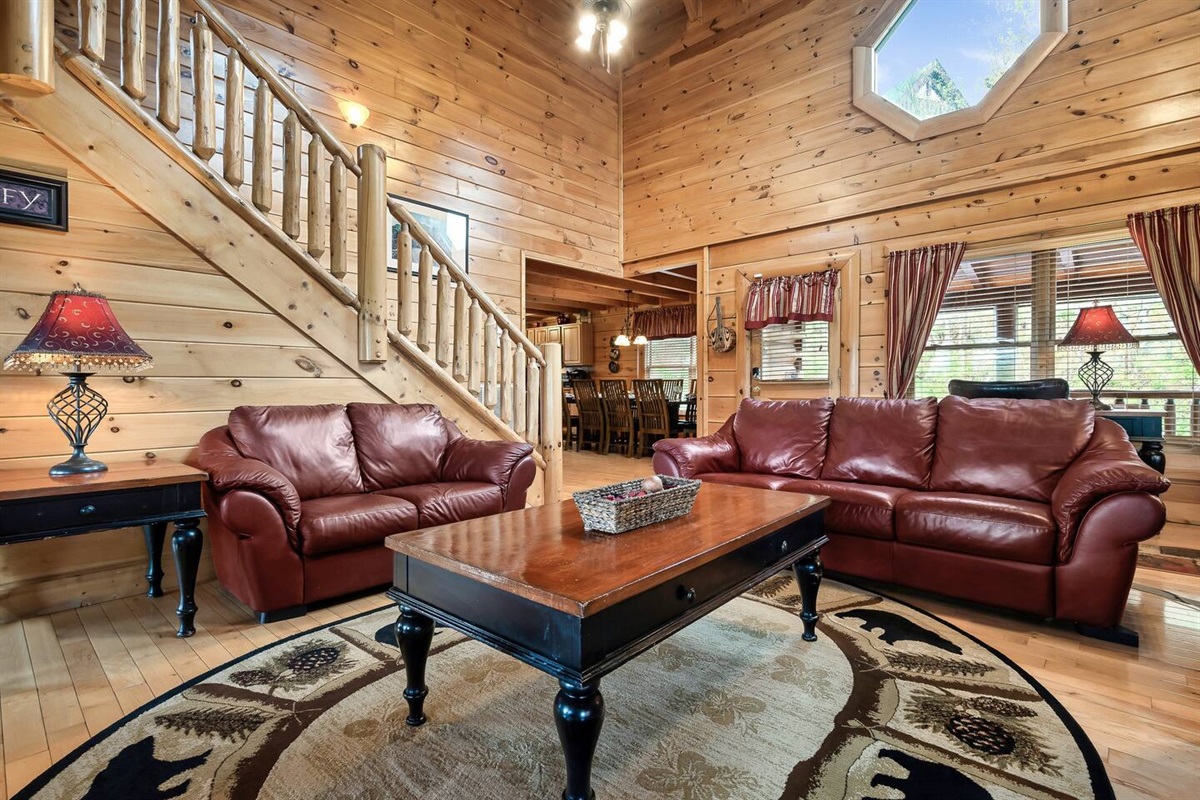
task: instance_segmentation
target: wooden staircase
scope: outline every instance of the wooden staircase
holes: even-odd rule
[[[534,345],[403,206],[387,193],[387,156],[382,148],[366,143],[351,153],[227,22],[210,0],[194,0],[195,14],[182,17],[179,0],[159,0],[157,20],[146,20],[146,0],[125,0],[110,11],[105,0],[56,3],[57,91],[41,97],[4,96],[4,102],[194,250],[394,402],[432,401],[471,435],[531,442],[545,478],[542,496],[557,499],[561,490],[560,344]],[[417,247],[419,268],[415,284],[406,269]],[[400,269],[387,269],[392,254]]]

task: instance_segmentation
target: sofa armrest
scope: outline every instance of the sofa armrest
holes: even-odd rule
[[[653,467],[657,473],[691,478],[698,474],[713,472],[737,472],[740,465],[740,455],[732,433],[732,416],[719,431],[709,436],[690,439],[662,439],[654,443]]]
[[[531,456],[533,449],[530,444],[498,440],[478,440],[463,436],[450,442],[442,462],[441,481],[475,481],[495,484],[506,491],[515,470],[521,461]]]
[[[1091,508],[1104,498],[1118,493],[1139,492],[1157,495],[1166,491],[1170,485],[1167,479],[1139,459],[1122,428],[1110,420],[1097,418],[1092,438],[1084,452],[1067,469],[1052,493],[1051,510],[1058,528],[1057,562],[1061,564],[1070,560],[1076,532],[1083,518]]]
[[[293,546],[298,547],[298,527],[301,513],[300,500],[296,489],[282,474],[264,462],[242,456],[234,446],[226,428],[222,427],[206,433],[201,439],[191,465],[209,473],[209,487],[219,495],[236,490],[256,492],[267,498],[280,514],[284,527]]]

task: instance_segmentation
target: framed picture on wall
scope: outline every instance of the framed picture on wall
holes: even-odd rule
[[[63,231],[68,230],[68,215],[67,208],[68,186],[67,181],[0,169],[0,222],[31,226]]]
[[[468,272],[469,215],[398,196],[391,195],[403,205],[464,272]],[[401,224],[393,219],[390,234],[391,239],[388,264],[389,271],[398,271],[399,244]],[[418,275],[419,262],[422,246],[414,236],[411,263],[408,267],[412,275]],[[438,276],[438,264],[434,261],[434,277]]]

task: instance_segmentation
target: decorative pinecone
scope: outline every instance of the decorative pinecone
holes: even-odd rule
[[[954,714],[947,723],[948,732],[973,749],[994,756],[1008,755],[1013,752],[1016,742],[1014,736],[1000,724],[978,716],[963,714]]]
[[[321,671],[328,667],[338,660],[341,654],[338,648],[327,646],[322,646],[309,649],[299,652],[288,659],[286,663],[288,668],[298,673],[305,674]]]
[[[268,684],[272,683],[277,677],[276,673],[263,669],[251,669],[231,673],[229,677],[230,681],[240,686],[245,687]]]
[[[1026,718],[1036,716],[1036,712],[1024,706],[1001,698],[989,696],[976,696],[967,701],[967,705],[972,708],[981,711],[993,713],[999,716],[1014,718]]]

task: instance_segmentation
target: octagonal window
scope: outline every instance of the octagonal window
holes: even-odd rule
[[[1066,0],[889,0],[854,49],[854,104],[912,140],[976,125],[986,121],[1066,34]]]

